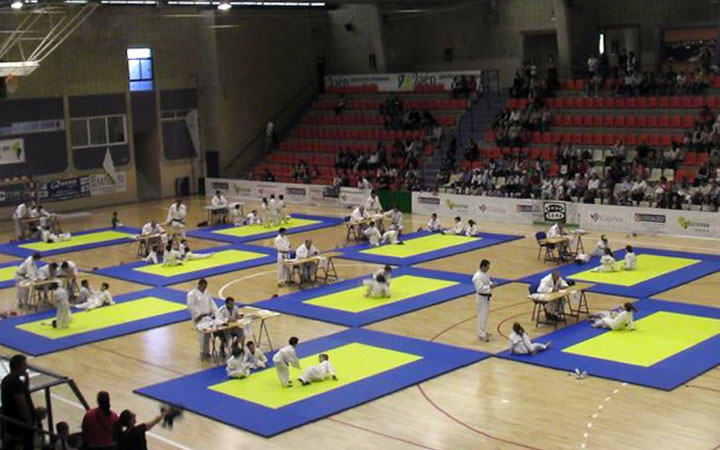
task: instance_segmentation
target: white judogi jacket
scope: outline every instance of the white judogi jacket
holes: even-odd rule
[[[247,214],[246,219],[247,225],[251,225],[260,224],[262,223],[261,218],[257,215],[251,212],[252,213]]]
[[[333,367],[328,360],[322,362],[317,365],[306,368],[302,374],[299,378],[306,382],[320,381],[324,380],[327,376],[336,376]]]
[[[87,287],[80,287],[78,295],[78,302],[83,303],[89,300],[89,298],[95,295],[96,293],[91,287],[85,288]]]
[[[311,245],[309,249],[305,246],[305,242],[296,249],[296,259],[303,259],[312,256],[318,255],[319,252],[315,245]]]
[[[402,231],[403,229],[403,225],[404,217],[402,212],[401,211],[397,211],[397,212],[391,210],[391,211],[387,213],[389,218],[390,218],[391,224],[395,230]]]
[[[53,275],[50,271],[50,266],[49,264],[40,268],[38,272],[39,272],[40,278],[42,280],[47,280],[55,278],[59,275],[59,270],[58,268],[54,274]]]
[[[191,318],[196,325],[200,320],[199,318],[203,316],[208,316],[215,317],[218,311],[218,308],[213,299],[210,293],[207,289],[203,292],[196,288],[187,294],[187,307],[191,314]]]
[[[378,276],[382,275],[385,279],[387,284],[390,284],[391,280],[392,273],[391,272],[387,272],[383,269],[380,269],[374,272],[372,277],[374,281],[377,281]]]
[[[291,246],[289,238],[285,236],[278,234],[275,239],[274,242],[275,249],[277,250],[277,261],[281,263],[285,259],[287,259],[291,250]]]
[[[239,357],[231,356],[227,359],[226,364],[226,373],[229,378],[235,375],[245,375],[246,373],[245,366],[243,362],[244,358],[244,354]]]
[[[225,323],[236,322],[241,319],[243,315],[240,311],[240,309],[236,306],[233,307],[232,311],[228,310],[227,306],[223,305],[216,311],[215,318]]]
[[[353,223],[358,223],[365,219],[369,217],[368,211],[366,210],[362,211],[361,213],[359,206],[352,211],[352,212],[350,216],[350,222]]]
[[[549,274],[541,280],[537,290],[537,292],[542,294],[551,293],[556,286],[560,289],[564,289],[569,286],[565,280],[562,277],[558,279],[557,283],[553,282],[552,274]]]
[[[382,211],[382,206],[380,200],[378,196],[375,197],[369,196],[366,201],[365,205],[365,209],[368,211],[375,213]]]
[[[548,238],[559,237],[563,235],[563,234],[560,229],[558,224],[554,224],[548,231],[547,236]]]
[[[300,364],[294,347],[290,345],[286,345],[276,352],[273,356],[273,364],[278,365],[292,366],[296,368],[300,368]]]
[[[268,202],[268,208],[270,213],[274,215],[278,214],[278,204],[276,199],[271,198]]]
[[[243,221],[244,217],[241,213],[242,212],[240,208],[230,208],[229,213],[230,220],[232,221],[233,225],[238,226],[243,225]]]
[[[434,232],[439,231],[442,229],[442,225],[439,219],[435,218],[437,219],[430,218],[427,224],[427,230],[430,231]]]
[[[609,329],[614,330],[619,330],[627,328],[632,330],[634,327],[634,314],[630,311],[623,310],[613,317],[603,319],[604,324],[606,324]]]
[[[456,222],[454,226],[449,230],[448,230],[450,234],[461,235],[465,234],[465,227],[461,220],[460,222]]]
[[[218,197],[218,195],[213,196],[212,200],[211,201],[211,205],[215,207],[226,206],[228,205],[228,202],[226,198],[221,193]]]
[[[380,240],[383,238],[376,226],[372,226],[374,227],[369,227],[363,231],[363,235],[364,234],[368,240],[371,246],[376,247],[380,245]]]
[[[254,353],[251,353],[246,349],[244,353],[243,362],[244,366],[251,369],[262,368],[267,365],[267,359],[263,352],[258,348],[256,346]]]
[[[69,277],[73,277],[78,275],[78,271],[77,266],[73,261],[66,261],[68,265],[68,266],[67,270],[65,270],[61,267],[59,265],[58,270],[58,274],[62,276]]]
[[[477,235],[479,232],[477,225],[471,225],[473,226],[468,226],[465,231],[465,235],[469,237],[473,237]]]
[[[148,222],[143,226],[141,231],[141,235],[145,236],[156,235],[161,235],[165,233],[165,231],[160,225],[156,223],[155,227],[153,227],[151,222]]]
[[[38,267],[31,256],[25,259],[18,267],[16,271],[16,276],[19,277],[36,281],[41,279],[41,274]]]
[[[600,262],[601,266],[597,269],[602,272],[612,272],[617,271],[617,265],[616,261],[612,256],[608,255],[604,255],[600,258]]]
[[[511,353],[516,354],[529,354],[533,352],[533,345],[530,339],[526,333],[519,335],[513,331],[509,336]]]
[[[181,203],[179,207],[175,202],[169,206],[166,222],[171,225],[174,222],[181,222],[183,225],[187,214],[187,209],[185,205]]]
[[[24,218],[28,217],[28,209],[26,204],[24,203],[20,203],[16,208],[13,214],[12,218],[16,220],[24,219]]]
[[[596,244],[595,249],[593,253],[594,256],[600,256],[604,255],[604,252],[607,247],[607,246],[603,240],[599,240]]]
[[[626,270],[635,270],[637,267],[637,257],[635,253],[633,252],[626,252],[624,259],[624,264],[623,268]]]
[[[476,296],[483,299],[489,299],[491,294],[491,290],[493,283],[491,279],[487,274],[488,273],[479,270],[472,276],[472,281],[475,288]]]
[[[182,256],[180,252],[176,250],[172,249],[173,250],[166,250],[163,254],[163,266],[176,266],[181,264],[182,260]]]

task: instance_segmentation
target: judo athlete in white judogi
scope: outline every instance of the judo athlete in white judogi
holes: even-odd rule
[[[569,287],[568,283],[563,279],[562,279],[559,271],[555,270],[550,274],[544,277],[540,282],[537,289],[537,294],[547,294],[561,290]],[[557,316],[562,310],[562,305],[561,303],[562,299],[559,299],[548,302],[547,309],[549,314]],[[552,317],[548,318],[552,320]]]
[[[480,264],[478,271],[472,276],[472,281],[475,288],[477,307],[477,316],[478,336],[481,341],[488,342],[491,334],[487,332],[487,323],[490,306],[490,302],[492,295],[491,290],[495,285],[488,275],[490,264],[489,260],[483,259]]]
[[[226,373],[229,378],[240,379],[244,378],[249,374],[244,365],[244,347],[236,345],[232,345],[231,355],[226,362]]]
[[[605,253],[605,249],[610,248],[608,239],[605,235],[601,235],[600,239],[598,241],[592,254],[592,256],[602,257]]]
[[[398,230],[390,229],[381,235],[374,221],[369,223],[369,226],[363,232],[364,236],[368,239],[369,244],[373,247],[377,247],[384,244],[402,244],[402,242],[398,241]]]
[[[153,219],[142,227],[140,236],[145,237],[144,241],[145,249],[145,254],[147,257],[154,247],[161,249],[167,242],[167,235],[164,229]],[[156,252],[156,260],[157,258],[157,250]]]
[[[53,280],[57,279],[58,275],[59,275],[58,264],[53,262],[44,266],[39,269],[40,279],[44,281]],[[51,284],[46,283],[42,287],[43,297],[46,301],[48,299],[48,295],[51,289]]]
[[[611,249],[606,248],[603,255],[600,259],[600,265],[592,270],[592,272],[614,272],[618,271],[618,266]]]
[[[207,259],[213,256],[213,253],[196,253],[192,252],[186,240],[183,239],[179,245],[180,253],[181,257],[184,262],[196,260]]]
[[[166,222],[174,235],[178,234],[183,238],[185,238],[185,222],[187,214],[187,207],[183,204],[181,199],[177,199],[175,203],[171,204],[168,211]]]
[[[355,225],[370,217],[368,212],[364,206],[358,206],[351,212],[350,219],[350,223]]]
[[[227,199],[220,190],[216,190],[215,194],[211,200],[211,205],[214,209],[212,211],[212,215],[216,216],[218,222],[225,222],[228,214],[229,205]]]
[[[202,357],[209,357],[209,342],[211,337],[208,333],[204,333],[203,330],[213,325],[214,319],[218,311],[218,307],[207,289],[207,281],[201,278],[198,282],[197,287],[187,294],[187,306],[190,313],[192,321],[198,332],[198,336]]]
[[[260,217],[262,224],[266,227],[270,227],[271,225],[270,207],[267,198],[263,197],[261,203]]]
[[[104,306],[114,305],[115,303],[111,294],[109,291],[109,283],[102,283],[100,291],[92,295],[84,302],[75,306],[76,308],[88,311]]]
[[[14,277],[16,284],[18,305],[21,307],[29,303],[30,289],[29,283],[41,280],[41,274],[38,265],[41,258],[41,253],[34,253],[33,255],[26,258],[18,267]]]
[[[366,287],[365,297],[376,298],[389,298],[391,295],[390,287],[392,268],[386,265],[384,268],[379,270],[374,273],[371,279],[367,280],[363,280],[363,283]]]
[[[241,226],[245,225],[245,217],[243,217],[242,210],[240,207],[240,204],[236,204],[230,208],[228,214],[230,223],[234,226]]]
[[[462,220],[459,216],[454,218],[454,224],[452,228],[443,231],[443,233],[453,235],[464,235],[465,233],[465,227],[463,223],[462,224]]]
[[[318,382],[323,381],[329,377],[337,381],[337,376],[332,366],[329,361],[329,355],[323,353],[318,356],[319,364],[314,366],[311,366],[305,369],[298,379],[304,387],[314,382]]]
[[[245,225],[258,225],[262,224],[262,221],[260,216],[257,211],[258,210],[253,210],[248,214],[247,214],[244,221]]]
[[[283,194],[278,196],[276,208],[277,208],[277,216],[278,224],[283,224],[288,222],[289,218],[286,212],[286,205]]]
[[[163,260],[162,265],[165,267],[171,267],[178,266],[183,264],[182,255],[179,251],[174,249],[171,242],[168,242],[163,253]]]
[[[284,260],[290,258],[291,244],[289,239],[286,235],[286,228],[280,228],[274,242],[274,246],[277,252],[277,281],[279,286],[284,284],[289,281],[290,275],[290,270],[284,265]]]
[[[24,203],[20,203],[16,208],[13,214],[12,218],[14,222],[15,226],[15,231],[16,237],[19,241],[24,238],[24,234],[25,224],[24,220],[29,218],[29,210],[33,208],[33,203],[31,202],[28,204]]]
[[[291,337],[288,342],[288,345],[283,347],[273,355],[273,363],[280,381],[283,386],[288,387],[292,387],[292,382],[290,379],[289,367],[292,366],[298,369],[301,369],[296,350],[299,340],[297,337]]]
[[[276,199],[274,194],[271,194],[268,203],[269,223],[272,225],[279,225],[280,221],[278,205],[278,201]]]
[[[519,323],[515,322],[513,325],[513,330],[509,336],[510,346],[510,350],[512,354],[529,355],[527,354],[533,355],[546,350],[551,346],[552,342],[548,342],[545,344],[537,343],[533,343],[525,331]]]
[[[52,322],[52,327],[60,329],[67,329],[71,323],[72,315],[70,308],[68,292],[57,283],[52,283],[50,288],[53,292],[53,297],[56,308],[56,318]]]
[[[547,235],[548,238],[556,238],[568,235],[564,230],[565,222],[563,219],[555,224],[548,230]],[[571,248],[576,246],[576,238],[571,238],[558,244],[558,252],[561,257],[568,257]]]
[[[637,270],[637,257],[632,246],[627,244],[626,249],[626,253],[623,260],[621,264],[621,270]]]
[[[256,347],[254,341],[248,341],[246,345],[246,349],[244,353],[243,364],[245,369],[248,373],[251,371],[265,368],[267,365],[267,359],[264,353],[260,349]]]
[[[591,325],[596,328],[606,328],[614,331],[626,329],[630,330],[634,330],[634,314],[637,310],[632,303],[626,301],[621,308],[617,308],[613,310],[600,312],[592,315],[591,318]]]
[[[394,206],[392,210],[391,210],[384,214],[389,218],[391,223],[389,228],[398,231],[398,235],[402,234],[404,217],[402,212],[399,210],[398,206]]]
[[[81,285],[77,297],[77,302],[82,303],[86,302],[91,297],[97,293],[91,288],[87,279],[81,280]]]
[[[71,234],[67,232],[63,233],[55,234],[49,227],[40,228],[40,237],[43,242],[50,243],[54,243],[68,241],[72,238]]]
[[[150,249],[146,257],[142,259],[143,261],[148,262],[153,264],[157,264],[162,261],[161,260],[161,259],[158,255],[158,249],[157,245],[154,244]]]
[[[303,280],[312,281],[315,279],[317,271],[319,265],[327,265],[327,258],[320,258],[318,262],[308,262],[303,264],[301,268],[301,276]],[[320,254],[319,250],[315,247],[310,239],[306,239],[296,250],[296,259],[300,260],[314,256],[318,256]]]
[[[378,214],[382,213],[383,209],[382,210],[382,205],[376,191],[372,190],[370,196],[366,200],[365,205],[365,209],[371,214]]]
[[[224,325],[232,323],[236,323],[244,317],[239,308],[236,307],[234,297],[227,297],[225,300],[225,304],[219,308],[215,316],[216,320],[220,323]],[[226,353],[224,347],[230,347],[233,345],[238,344],[242,349],[244,345],[246,333],[244,329],[240,327],[223,330],[219,335],[223,343],[222,354]]]
[[[426,230],[432,232],[438,232],[442,231],[442,224],[438,218],[436,213],[432,213],[430,218],[427,223]]]
[[[469,237],[474,237],[479,233],[479,229],[476,224],[474,220],[470,219],[468,222],[467,228],[465,230],[465,235]]]

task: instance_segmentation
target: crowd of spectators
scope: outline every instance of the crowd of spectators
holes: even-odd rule
[[[384,123],[386,129],[411,131],[420,130],[424,130],[431,133],[434,128],[438,126],[438,122],[427,109],[405,108],[404,104],[397,94],[393,94],[384,101],[380,103],[379,110],[379,114],[385,118]]]

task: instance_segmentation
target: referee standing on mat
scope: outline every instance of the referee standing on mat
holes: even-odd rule
[[[487,343],[490,339],[490,335],[486,330],[491,297],[491,289],[495,284],[487,274],[490,267],[490,261],[484,258],[480,264],[479,269],[474,275],[472,279],[476,294],[478,317],[477,315],[478,333],[479,340]]]

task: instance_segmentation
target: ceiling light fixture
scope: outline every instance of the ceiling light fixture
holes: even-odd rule
[[[16,0],[11,3],[11,8],[17,10],[22,9],[24,4],[23,3],[21,0]]]
[[[226,11],[232,8],[232,7],[231,3],[227,0],[223,0],[218,4],[217,9],[221,11]]]

